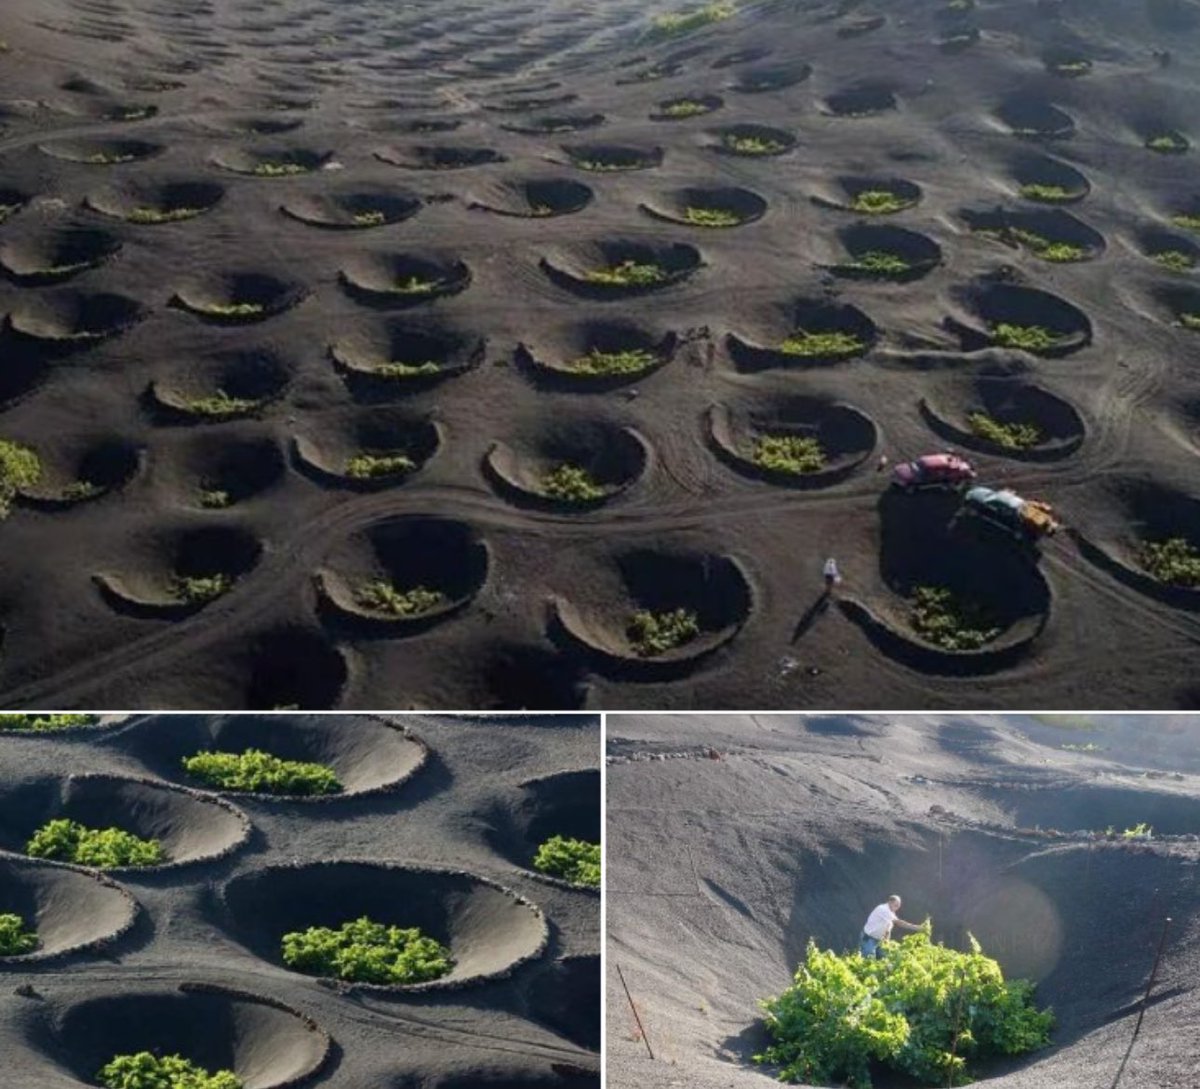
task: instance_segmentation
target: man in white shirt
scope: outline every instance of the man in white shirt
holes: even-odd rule
[[[900,896],[893,893],[886,902],[879,905],[871,912],[864,926],[860,944],[860,953],[865,957],[883,958],[883,943],[889,940],[894,924],[906,929],[916,931],[923,927],[903,920],[897,915],[902,903]]]

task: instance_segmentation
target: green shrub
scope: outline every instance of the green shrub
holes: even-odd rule
[[[0,913],[0,957],[18,956],[27,954],[37,949],[39,942],[36,932],[25,930],[23,919],[19,915],[11,913]]]
[[[361,585],[355,589],[355,599],[359,605],[367,609],[399,617],[414,617],[433,611],[446,603],[446,596],[441,592],[422,586],[416,586],[406,590],[399,589],[393,583],[383,580],[376,580]]]
[[[110,153],[99,152],[82,158],[81,162],[88,165],[119,165],[133,162],[137,156],[132,154]]]
[[[1008,449],[1028,449],[1037,445],[1042,441],[1042,433],[1035,425],[1018,422],[1002,422],[983,412],[968,413],[967,420],[971,431],[980,437]]]
[[[241,753],[219,752],[200,752],[182,760],[184,771],[209,785],[225,790],[300,796],[328,795],[340,792],[343,788],[332,769],[318,763],[286,760],[257,749],[249,749]]]
[[[865,350],[866,346],[865,342],[855,334],[837,331],[817,333],[804,330],[797,330],[781,343],[779,350],[785,354],[803,357],[846,357],[858,354]]]
[[[751,460],[756,464],[773,471],[800,475],[816,472],[824,468],[827,462],[825,452],[817,439],[808,437],[785,435],[761,435],[756,440]]]
[[[418,928],[403,928],[376,923],[365,916],[336,928],[316,927],[283,935],[282,956],[285,964],[298,971],[355,982],[379,984],[413,984],[435,980],[449,973],[454,963],[450,950],[433,939],[423,935]]]
[[[239,319],[260,316],[265,314],[267,308],[264,304],[251,302],[233,302],[227,303],[188,304],[190,309],[207,316]]]
[[[1146,139],[1145,146],[1152,151],[1165,154],[1182,153],[1188,149],[1188,143],[1183,137],[1175,133],[1164,133],[1154,135]]]
[[[672,119],[684,119],[705,114],[712,112],[712,107],[703,101],[692,99],[680,99],[665,103],[660,108],[660,116]]]
[[[570,502],[586,502],[603,498],[607,492],[584,468],[568,464],[562,464],[542,478],[541,487],[543,494],[555,499]]]
[[[24,206],[21,202],[14,204],[0,204],[0,224],[6,222],[9,218],[17,213]]]
[[[385,213],[381,210],[357,212],[353,216],[353,225],[360,228],[374,227],[384,225],[387,221]]]
[[[1194,255],[1178,250],[1166,250],[1149,254],[1152,260],[1171,271],[1183,273],[1192,271],[1196,265],[1196,259]]]
[[[439,373],[441,369],[440,364],[434,361],[427,361],[416,363],[409,363],[395,361],[377,365],[371,372],[374,376],[390,379],[403,379]]]
[[[912,269],[912,264],[897,254],[885,251],[867,251],[840,267],[883,277],[904,274]]]
[[[345,471],[347,476],[357,479],[371,479],[396,475],[413,471],[417,467],[412,458],[403,452],[360,452],[350,457],[347,461]]]
[[[601,848],[599,843],[590,843],[582,840],[555,835],[538,848],[533,864],[534,869],[576,884],[598,887],[601,881]]]
[[[42,469],[40,460],[36,452],[31,449],[6,440],[0,440],[0,520],[4,519],[10,512],[12,501],[20,489],[32,487],[40,480]]]
[[[58,730],[91,726],[99,723],[99,716],[87,714],[8,714],[0,714],[0,731],[31,732],[50,732]]]
[[[1081,194],[1058,185],[1038,184],[1034,183],[1022,185],[1019,191],[1021,196],[1027,199],[1044,203],[1059,203],[1071,201],[1077,199]]]
[[[212,601],[232,590],[234,578],[226,573],[216,573],[208,576],[177,576],[172,583],[172,596],[179,602],[189,604],[204,604]]]
[[[244,1083],[232,1071],[224,1070],[210,1073],[194,1063],[178,1055],[157,1056],[149,1052],[115,1056],[97,1075],[98,1082],[107,1089],[243,1089]]]
[[[783,142],[766,137],[745,135],[741,136],[734,133],[726,133],[723,137],[723,144],[730,151],[736,154],[750,156],[762,156],[779,154],[788,149],[787,145]]]
[[[1190,230],[1200,231],[1200,214],[1192,213],[1180,213],[1172,216],[1171,221],[1175,226]]]
[[[743,222],[742,217],[733,211],[715,208],[693,207],[689,206],[684,213],[683,219],[689,224],[712,228],[723,228],[737,226]]]
[[[1084,59],[1069,61],[1059,61],[1049,65],[1050,70],[1055,74],[1071,77],[1078,77],[1086,74],[1092,70],[1092,62]]]
[[[265,402],[257,399],[234,397],[219,389],[214,395],[189,399],[184,402],[184,410],[192,414],[217,419],[243,415],[256,411]]]
[[[972,936],[970,952],[960,952],[932,942],[927,929],[899,943],[887,943],[882,960],[821,950],[810,940],[804,963],[797,968],[793,984],[778,997],[761,1002],[771,1045],[755,1060],[779,1065],[783,1081],[843,1085],[866,1089],[871,1086],[870,1063],[877,1062],[932,1086],[962,1086],[970,1080],[970,1063],[992,1057],[1019,1055],[1047,1046],[1054,1021],[1051,1010],[1039,1011],[1034,1004],[1032,984],[1024,980],[1005,981],[998,962],[986,956]]]
[[[1139,550],[1139,562],[1156,580],[1167,584],[1192,589],[1200,588],[1200,550],[1190,541],[1182,537],[1174,537],[1161,541],[1144,543]]]
[[[590,270],[584,275],[587,282],[608,286],[648,286],[664,282],[667,278],[667,272],[660,266],[653,263],[640,263],[631,259],[609,267]]]
[[[226,490],[218,488],[202,488],[199,493],[199,500],[200,506],[206,509],[225,509],[233,505],[233,499],[231,493]]]
[[[1192,330],[1200,330],[1200,314],[1183,312],[1179,314],[1180,324],[1185,328]]]
[[[1023,350],[1033,353],[1048,351],[1060,345],[1064,339],[1042,326],[1024,326],[1013,323],[999,322],[991,326],[991,335],[994,342],[1000,346]]]
[[[688,12],[666,13],[652,19],[650,37],[655,38],[673,37],[689,33],[706,26],[726,20],[734,16],[737,10],[734,3],[726,2],[714,2]]]
[[[1088,255],[1084,248],[1075,244],[1061,241],[1054,241],[1029,230],[1013,227],[1009,227],[1000,232],[1001,236],[1026,246],[1040,259],[1060,263],[1066,263],[1084,260]]]
[[[268,161],[255,166],[251,172],[254,176],[275,178],[292,176],[309,173],[311,168],[299,163],[289,162],[272,163]]]
[[[1144,822],[1141,822],[1132,827],[1125,829],[1121,834],[1123,839],[1148,839],[1152,838],[1153,832],[1153,827]]]
[[[682,608],[658,613],[646,610],[636,612],[631,619],[627,631],[627,636],[635,652],[641,657],[650,657],[667,652],[689,642],[698,636],[700,630],[696,612]]]
[[[915,202],[910,199],[905,199],[893,191],[881,189],[859,191],[848,205],[852,211],[867,215],[879,215],[894,214],[912,206]]]
[[[409,296],[433,295],[443,288],[445,280],[437,278],[424,278],[414,275],[398,281],[387,289],[390,293]]]
[[[999,636],[1002,630],[995,622],[989,610],[978,603],[962,600],[948,588],[932,586],[919,586],[913,590],[911,620],[912,628],[925,640],[949,651],[973,651],[979,649]]]
[[[206,210],[201,208],[188,208],[184,207],[166,210],[161,210],[148,207],[141,207],[133,209],[125,218],[128,222],[140,225],[157,225],[182,221],[197,217]]]
[[[54,819],[37,830],[26,846],[26,853],[32,857],[68,862],[104,869],[119,867],[144,867],[160,865],[166,859],[160,842],[155,839],[144,839],[116,827],[101,829],[91,828],[69,819]]]
[[[102,485],[86,480],[77,480],[65,485],[60,494],[61,499],[72,502],[81,502],[101,495],[106,490]]]
[[[605,352],[598,349],[592,349],[585,355],[576,359],[569,364],[569,370],[578,374],[602,376],[635,374],[649,369],[657,364],[658,356],[652,351],[641,349],[611,352]]]

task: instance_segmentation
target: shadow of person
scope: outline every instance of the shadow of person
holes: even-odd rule
[[[791,643],[795,644],[816,622],[829,608],[833,593],[827,589],[819,595],[800,618],[792,634]]]

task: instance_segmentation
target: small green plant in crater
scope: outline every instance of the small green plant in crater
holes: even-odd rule
[[[1077,199],[1081,194],[1059,185],[1030,183],[1022,185],[1019,190],[1021,196],[1027,199],[1043,203],[1062,203]]]
[[[1190,541],[1183,537],[1174,537],[1160,541],[1143,543],[1138,553],[1139,562],[1155,579],[1166,584],[1191,589],[1200,588],[1200,550]]]
[[[119,867],[146,867],[160,865],[166,859],[161,844],[157,839],[144,839],[116,827],[92,828],[68,819],[53,819],[37,830],[26,846],[26,853],[32,857],[67,862],[104,869]]]
[[[233,497],[229,491],[218,487],[201,488],[199,495],[199,505],[205,509],[225,509],[233,505]]]
[[[1194,213],[1179,213],[1171,216],[1171,222],[1177,226],[1189,230],[1200,231],[1200,214]]]
[[[85,480],[75,480],[64,486],[60,494],[60,498],[69,502],[82,502],[96,497],[102,494],[106,490],[103,486],[94,482]]]
[[[1049,70],[1055,74],[1071,77],[1078,77],[1086,74],[1092,70],[1092,62],[1085,59],[1055,62],[1049,65]]]
[[[97,1073],[97,1082],[106,1089],[244,1089],[244,1082],[230,1070],[210,1072],[180,1055],[158,1056],[150,1052],[143,1052],[116,1056]]]
[[[583,467],[567,464],[561,464],[541,479],[541,489],[544,495],[561,501],[579,503],[592,501],[605,497],[606,491]]]
[[[264,162],[254,166],[250,173],[258,177],[277,178],[294,176],[311,172],[310,168],[300,163],[292,162]]]
[[[422,586],[416,586],[406,589],[401,589],[390,581],[380,579],[362,584],[356,588],[354,594],[357,604],[369,610],[397,617],[414,617],[428,613],[444,605],[447,599],[444,593]]]
[[[1148,149],[1163,154],[1176,154],[1185,152],[1188,148],[1188,143],[1181,135],[1173,133],[1162,133],[1146,138],[1145,145]]]
[[[258,399],[234,397],[219,389],[214,395],[189,399],[183,402],[184,410],[194,415],[213,418],[227,418],[251,413],[260,408],[264,402]]]
[[[201,752],[185,758],[181,763],[185,772],[208,785],[222,790],[297,796],[315,796],[339,793],[343,788],[332,769],[319,763],[287,760],[257,749],[249,749],[241,753],[221,752]]]
[[[823,332],[812,332],[801,329],[796,331],[783,341],[778,350],[785,354],[810,358],[829,358],[848,357],[865,351],[866,343],[855,334],[837,331]]]
[[[1038,257],[1044,260],[1059,263],[1066,263],[1084,260],[1087,256],[1087,252],[1082,246],[1062,241],[1055,241],[1029,230],[1015,227],[1008,227],[999,232],[1000,236],[1026,246]]]
[[[735,133],[726,133],[723,137],[723,143],[727,150],[739,155],[752,156],[765,156],[779,154],[787,150],[787,146],[784,142],[763,136],[745,135],[739,135]]]
[[[376,365],[370,372],[379,378],[396,379],[404,379],[430,375],[439,373],[441,369],[440,364],[434,361],[411,363],[396,361]]]
[[[12,913],[0,913],[0,957],[8,957],[25,955],[36,950],[39,944],[36,932],[26,930],[22,916]]]
[[[128,222],[140,225],[157,225],[187,220],[198,216],[203,213],[206,209],[183,207],[162,210],[149,207],[140,207],[132,210],[126,217]]]
[[[402,474],[413,471],[416,467],[414,460],[407,454],[400,451],[375,453],[363,451],[351,456],[346,463],[345,474],[354,479],[371,479]]]
[[[390,985],[416,984],[441,978],[452,970],[454,963],[450,950],[416,928],[404,928],[377,923],[365,916],[336,928],[316,927],[285,934],[282,940],[282,959],[287,966],[301,972],[353,982]]]
[[[978,603],[964,600],[945,587],[931,586],[919,586],[913,590],[910,622],[915,631],[924,639],[944,649],[952,651],[975,651],[994,640],[1001,632],[987,609]]]
[[[0,203],[0,224],[2,224],[18,212],[23,207],[23,203],[7,204]]]
[[[51,732],[57,730],[77,728],[95,725],[99,720],[99,715],[60,713],[58,714],[0,714],[0,731],[31,732]]]
[[[127,153],[113,153],[99,152],[83,157],[80,161],[88,165],[118,165],[131,162],[136,159],[136,155]]]
[[[255,317],[265,314],[267,308],[263,303],[247,302],[218,303],[189,303],[189,308],[207,316],[238,319]]]
[[[932,1087],[969,1085],[975,1061],[1023,1054],[1047,1046],[1054,1023],[1052,1011],[1036,1009],[1033,984],[1024,980],[1005,980],[999,964],[985,955],[977,941],[969,934],[970,950],[964,953],[932,942],[928,926],[901,942],[884,943],[882,959],[819,949],[811,940],[791,986],[777,997],[762,1002],[770,1045],[754,1060],[779,1065],[781,1081],[871,1088],[872,1065],[877,1063]]]
[[[863,215],[883,215],[894,214],[912,206],[915,202],[911,199],[907,199],[890,190],[882,189],[861,190],[854,196],[849,205],[850,210]]]
[[[1184,273],[1192,271],[1196,265],[1196,258],[1193,254],[1178,250],[1164,250],[1149,254],[1150,258],[1157,263],[1170,271]]]
[[[590,270],[585,273],[585,278],[588,282],[606,286],[650,286],[664,282],[668,278],[665,270],[657,264],[637,261],[630,259],[612,266]]]
[[[1143,821],[1139,823],[1122,831],[1121,836],[1125,839],[1151,839],[1153,835],[1153,827]]]
[[[686,12],[664,13],[652,19],[650,37],[661,38],[679,36],[731,18],[736,14],[737,9],[734,3],[716,2]]]
[[[445,281],[439,278],[430,278],[413,275],[395,282],[387,290],[391,293],[408,296],[433,295],[443,288]]]
[[[654,352],[642,349],[607,352],[592,348],[588,353],[570,362],[568,370],[577,374],[596,376],[610,376],[640,373],[656,365],[658,358]]]
[[[640,610],[634,614],[628,625],[627,636],[634,651],[641,657],[652,657],[680,647],[696,638],[700,631],[697,614],[689,609],[679,608],[662,612]]]
[[[574,884],[599,887],[601,879],[601,847],[599,843],[592,843],[578,839],[555,835],[539,846],[533,861],[533,868],[543,873],[565,880]]]
[[[901,275],[912,270],[913,264],[897,254],[885,251],[866,251],[840,267],[844,269],[881,277]]]
[[[0,439],[0,520],[4,519],[10,512],[12,501],[20,490],[34,486],[41,479],[42,469],[40,459],[34,450],[10,441]]]
[[[157,109],[152,106],[125,106],[114,109],[110,115],[111,119],[115,121],[130,122],[148,119],[157,113]]]
[[[744,220],[735,212],[725,209],[690,206],[685,209],[683,220],[690,224],[710,228],[725,228],[739,226]]]
[[[998,322],[991,326],[991,335],[994,342],[1003,347],[1018,349],[1034,353],[1050,350],[1058,346],[1064,339],[1042,326],[1026,326],[1005,322]]]
[[[206,604],[229,592],[235,583],[233,577],[223,572],[207,576],[177,576],[172,583],[172,596],[179,602],[191,605]]]
[[[1021,422],[1002,422],[984,412],[973,412],[968,414],[967,421],[972,432],[984,439],[1007,449],[1029,449],[1039,444],[1042,440],[1042,433],[1035,425]]]
[[[1200,331],[1200,314],[1194,313],[1183,312],[1179,314],[1180,324],[1185,328],[1196,331]]]
[[[354,226],[361,228],[366,228],[384,225],[387,222],[385,213],[381,211],[376,210],[374,211],[362,211],[354,214],[352,222]]]
[[[712,112],[712,107],[704,101],[693,99],[679,99],[664,104],[660,109],[660,116],[676,120],[690,118]]]
[[[762,435],[756,439],[751,459],[756,464],[772,471],[801,475],[819,471],[827,466],[827,458],[824,450],[818,440],[810,437],[790,435]]]

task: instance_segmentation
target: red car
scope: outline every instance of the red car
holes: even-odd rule
[[[942,488],[957,489],[973,482],[976,477],[976,472],[972,465],[964,459],[950,453],[939,453],[920,457],[913,461],[898,464],[893,471],[892,481],[894,485],[910,492],[926,488]]]

